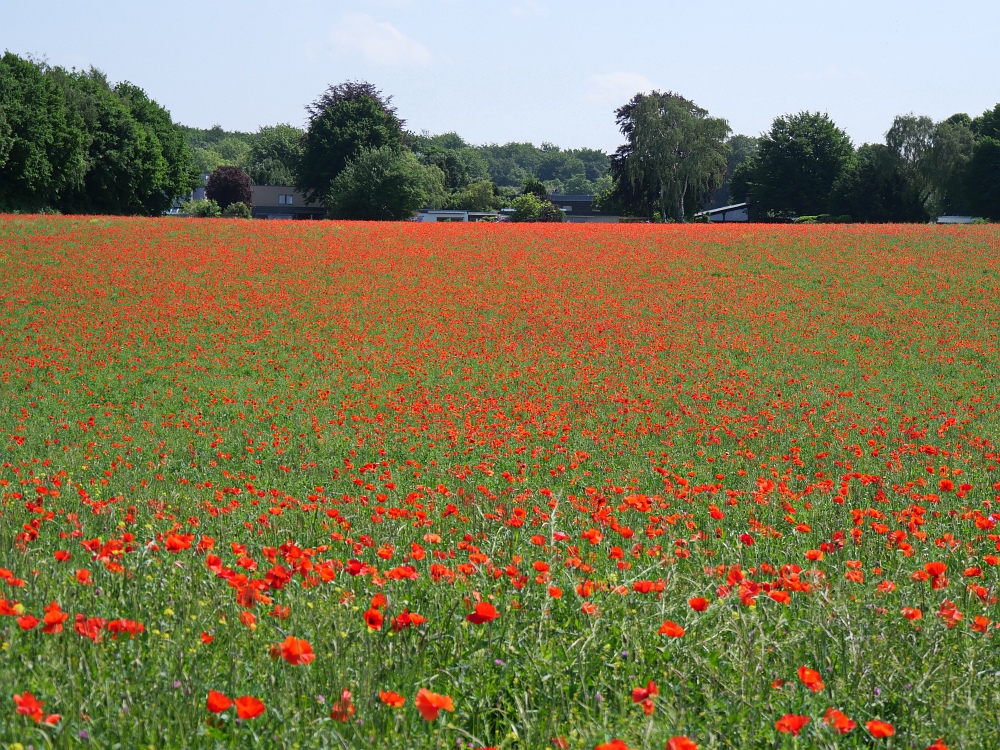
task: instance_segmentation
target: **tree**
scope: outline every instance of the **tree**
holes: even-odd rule
[[[968,195],[966,175],[975,147],[975,137],[971,129],[971,119],[966,115],[955,115],[937,124],[932,136],[931,147],[925,154],[920,166],[921,171],[930,184],[930,193],[926,203],[931,216],[946,214],[966,214],[971,212]]]
[[[302,157],[301,140],[305,132],[286,123],[277,125],[261,127],[250,143],[242,164],[254,185],[292,185],[295,181],[296,171]]]
[[[709,117],[707,111],[675,93],[654,91],[651,95],[639,94],[616,112],[616,121],[627,142],[619,147],[612,159],[612,172],[618,182],[627,182],[636,191],[646,196],[646,203],[657,205],[662,221],[671,216],[682,222],[689,212],[689,197],[703,203],[722,184],[726,171],[728,148],[725,141],[731,131],[725,119]]]
[[[1000,104],[997,104],[994,108],[985,112],[980,116],[971,121],[970,127],[977,138],[989,137],[1000,141]]]
[[[61,89],[43,66],[8,52],[0,60],[0,105],[4,123],[0,134],[0,210],[37,210],[56,206],[67,193],[80,186],[86,167],[84,156],[84,133],[80,121],[67,107]]]
[[[522,194],[533,194],[541,200],[546,200],[548,195],[546,188],[538,179],[532,177],[524,181],[522,187]]]
[[[496,186],[488,180],[471,184],[464,189],[455,193],[450,197],[445,205],[451,209],[479,212],[494,210],[499,206],[499,200],[496,194]]]
[[[980,135],[975,145],[973,153],[967,169],[966,180],[969,204],[975,214],[1000,222],[1000,140],[993,137]]]
[[[325,204],[331,218],[363,220],[401,220],[410,218],[427,200],[422,185],[422,166],[411,152],[388,146],[381,147],[363,152],[348,162],[345,168],[335,177],[325,198]]]
[[[920,187],[914,176],[916,172],[894,148],[880,144],[866,144],[860,148],[849,166],[835,184],[831,194],[830,212],[837,215],[849,215],[854,221],[870,223],[897,222],[901,223],[926,222],[928,217]]]
[[[114,91],[127,108],[142,131],[139,153],[143,166],[140,172],[142,179],[137,188],[137,194],[142,207],[141,213],[158,216],[168,209],[174,201],[190,194],[199,179],[194,170],[192,156],[183,133],[178,126],[174,124],[168,111],[147,96],[143,90],[125,81],[115,86]]]
[[[394,151],[401,143],[404,122],[396,116],[396,108],[391,105],[392,96],[385,96],[371,83],[356,81],[329,87],[317,100],[307,107],[309,124],[302,141],[302,153],[295,183],[308,202],[323,200],[329,194],[334,180],[344,171],[351,160],[360,157],[365,151],[379,151],[385,146]]]
[[[233,166],[220,166],[210,174],[207,182],[205,194],[207,199],[216,201],[224,213],[232,203],[242,203],[248,206],[252,206],[252,187],[250,178],[241,168]]]
[[[732,185],[737,169],[754,157],[757,153],[759,138],[738,134],[730,137],[727,141],[729,152],[727,159],[726,177],[722,185],[715,191],[711,203],[705,208],[716,208],[730,205],[735,202]],[[746,196],[741,196],[740,201],[744,200]]]
[[[738,193],[752,194],[758,213],[780,217],[820,214],[827,210],[833,185],[850,164],[853,148],[849,138],[826,114],[803,112],[776,118],[768,132],[762,135],[757,155],[738,170],[733,182],[733,196],[743,198]]]
[[[420,165],[419,175],[421,182],[421,188],[425,196],[425,207],[432,209],[438,209],[444,207],[449,199],[449,194],[446,188],[446,176],[437,166],[429,165]]]

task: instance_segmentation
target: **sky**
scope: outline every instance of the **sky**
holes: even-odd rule
[[[896,115],[912,112],[939,120],[961,111],[976,116],[1000,102],[1000,44],[1000,3],[996,0],[839,0],[830,4],[806,0],[717,0],[711,3],[671,0],[258,0],[155,3],[113,0],[0,0],[17,10],[2,13],[0,48],[69,68],[99,67],[113,81],[128,80],[141,87],[184,125],[248,131],[282,122],[304,126],[307,106],[331,84],[366,79],[391,96],[411,131],[456,132],[471,143],[550,142],[565,148],[588,147],[612,151],[623,141],[614,123],[614,110],[639,91],[672,90],[728,121],[734,132],[759,136],[777,116],[807,110],[825,112],[859,144],[880,141]]]

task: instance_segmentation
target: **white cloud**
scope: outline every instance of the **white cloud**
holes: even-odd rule
[[[359,54],[368,61],[387,65],[413,64],[426,65],[432,60],[429,50],[421,43],[408,37],[391,24],[378,21],[369,15],[357,13],[348,13],[342,17],[341,22],[331,35],[337,52]]]
[[[655,88],[654,84],[647,78],[641,74],[632,72],[613,72],[605,74],[595,74],[590,77],[590,87],[585,97],[590,101],[599,104],[623,104],[639,92],[648,92]]]

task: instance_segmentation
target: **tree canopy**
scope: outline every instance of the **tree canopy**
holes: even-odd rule
[[[220,166],[211,173],[207,182],[205,194],[207,199],[215,201],[219,206],[221,211],[225,212],[232,204],[241,203],[248,207],[252,205],[252,189],[250,177],[240,167],[230,166]]]
[[[401,220],[410,218],[425,202],[423,167],[410,151],[385,145],[378,148],[364,151],[349,161],[345,167],[333,180],[324,201],[331,218],[363,220]]]
[[[626,140],[612,158],[612,173],[619,187],[619,199],[627,203],[656,206],[663,221],[671,217],[683,222],[694,205],[704,204],[725,179],[729,149],[726,140],[731,131],[726,120],[710,117],[706,110],[675,93],[654,91],[650,94],[639,94],[616,111],[616,120]]]
[[[392,97],[384,95],[373,85],[367,82],[353,81],[329,87],[317,100],[308,106],[309,124],[302,141],[302,153],[295,184],[307,201],[322,201],[330,191],[333,181],[347,166],[348,162],[368,151],[377,151],[387,146],[394,153],[401,144],[404,121],[397,117],[395,108],[391,103]]]
[[[770,130],[761,137],[756,155],[739,167],[733,181],[733,197],[740,201],[750,194],[759,214],[783,217],[794,215],[812,215],[826,212],[834,185],[851,163],[853,147],[849,138],[825,113],[801,112],[795,115],[775,118]]]
[[[127,82],[112,86],[103,73],[95,69],[81,72],[55,68],[7,53],[0,62],[0,208],[11,210],[59,209],[65,212],[156,215],[167,209],[173,201],[189,193],[194,184],[191,155],[183,135],[165,110],[139,88]]]

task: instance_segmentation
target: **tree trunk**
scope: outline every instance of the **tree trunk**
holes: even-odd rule
[[[680,193],[677,208],[677,213],[676,218],[678,222],[682,223],[685,221],[684,208],[684,201],[686,196],[686,192],[688,188],[688,182],[686,178],[683,183],[683,187]]]
[[[660,182],[659,205],[661,217],[661,223],[666,223],[667,203],[665,185],[662,179]]]

